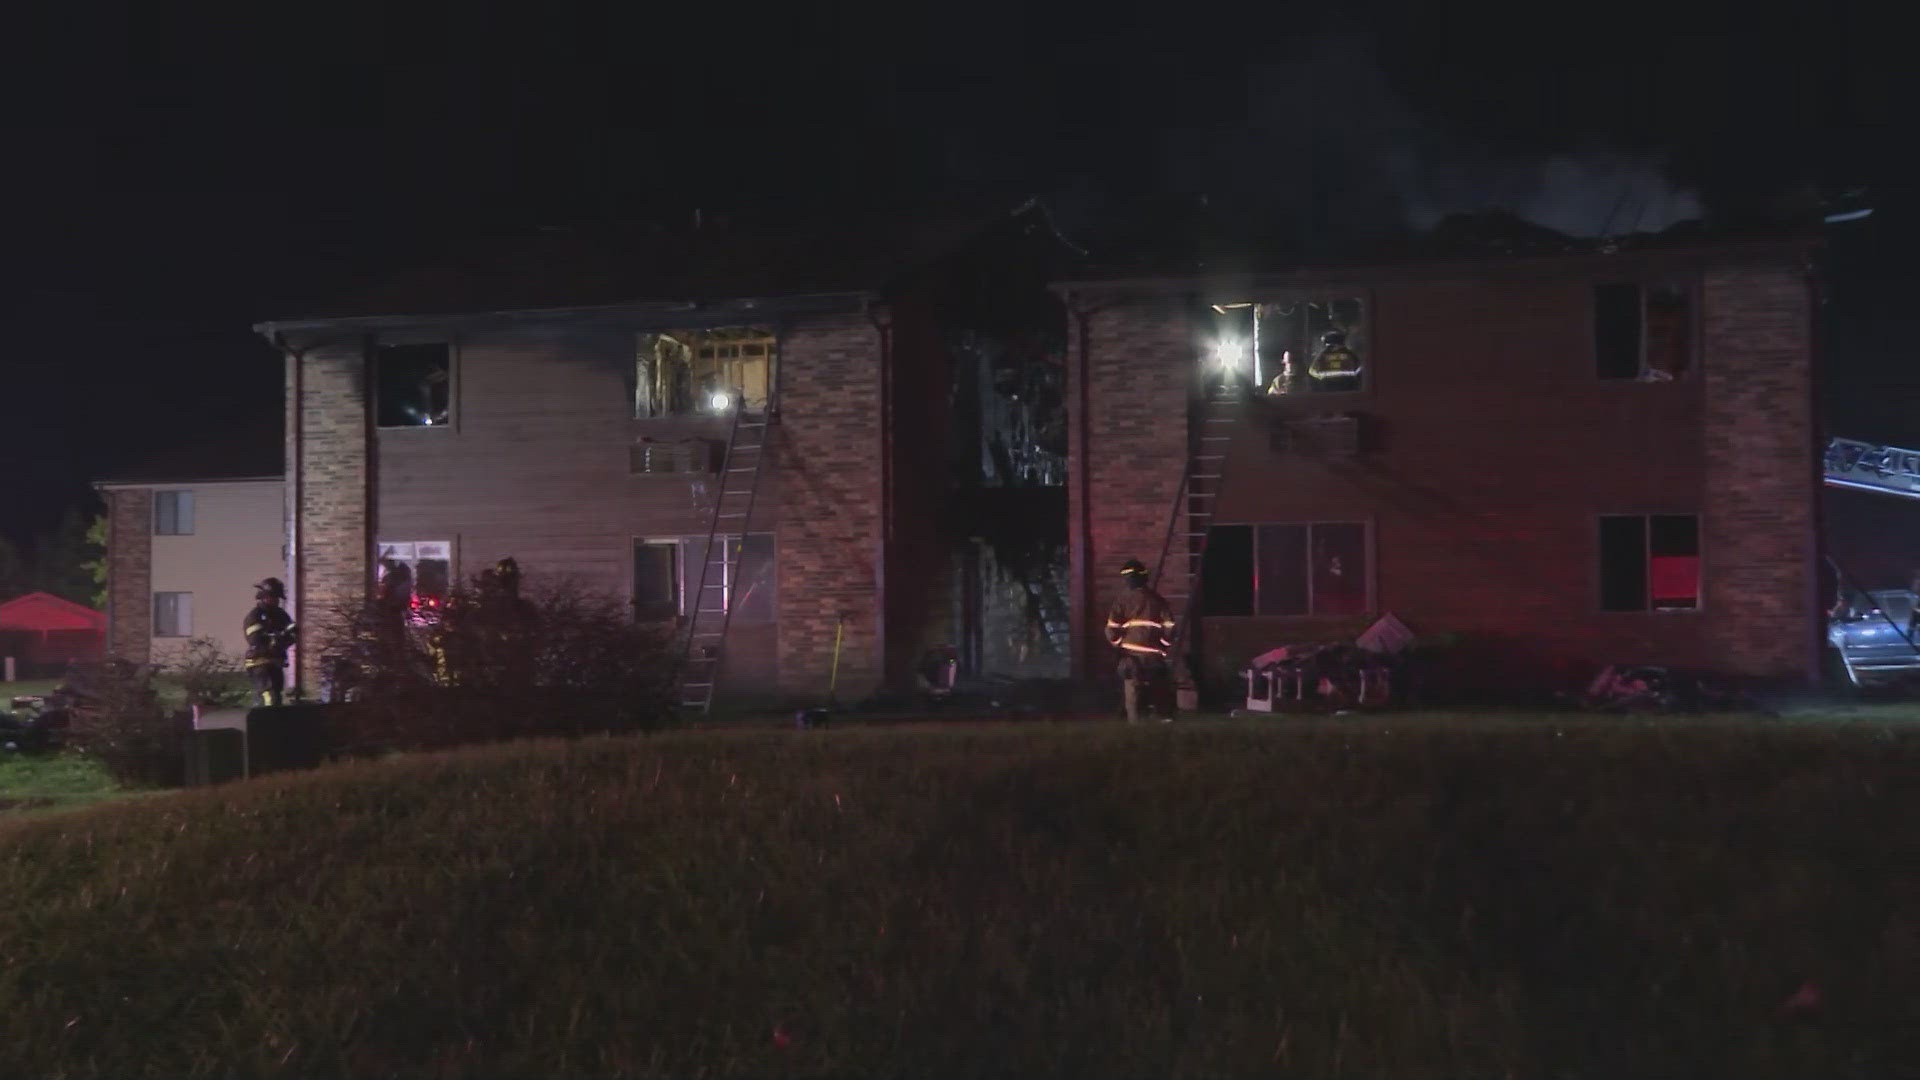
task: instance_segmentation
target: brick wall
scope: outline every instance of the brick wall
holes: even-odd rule
[[[363,353],[357,344],[308,352],[299,373],[300,394],[294,398],[294,372],[289,366],[289,399],[299,411],[289,427],[288,459],[290,476],[297,476],[299,556],[293,602],[305,646],[298,651],[296,668],[299,684],[311,690],[318,689],[320,643],[326,639],[339,607],[364,595],[368,584],[371,538],[369,533],[367,393]]]
[[[151,660],[152,630],[152,586],[151,582],[153,495],[150,489],[115,489],[105,492],[108,517],[107,560],[108,564],[107,651],[112,656],[143,663]]]
[[[1209,617],[1199,629],[1206,665],[1227,672],[1274,644],[1346,637],[1380,611],[1393,611],[1420,633],[1456,633],[1473,646],[1475,674],[1491,684],[1578,687],[1601,663],[1663,663],[1760,677],[1804,677],[1814,662],[1813,452],[1808,399],[1808,313],[1804,275],[1784,263],[1715,269],[1644,259],[1544,265],[1443,279],[1401,274],[1372,281],[1352,277],[1328,290],[1368,297],[1373,312],[1369,386],[1361,395],[1264,403],[1237,423],[1217,523],[1363,522],[1369,528],[1372,611],[1350,619]],[[1125,557],[1158,558],[1187,451],[1188,399],[1199,328],[1182,302],[1092,295],[1079,297],[1069,385],[1075,626],[1083,674],[1111,680],[1098,622],[1120,586],[1114,570]],[[1591,311],[1594,281],[1677,276],[1697,282],[1702,346],[1694,372],[1674,383],[1612,382],[1594,376]],[[1703,533],[1703,606],[1688,614],[1600,611],[1597,518],[1604,514],[1699,514]],[[1273,429],[1286,420],[1330,411],[1358,413],[1369,432],[1369,450],[1355,459],[1317,458],[1288,450]]]
[[[845,613],[838,682],[839,697],[852,700],[871,694],[883,677],[881,590],[882,586],[881,343],[879,330],[862,317],[803,321],[782,340],[781,416],[772,433],[781,504],[777,538],[779,588],[778,650],[781,686],[790,693],[822,693],[829,682],[836,628]]]
[[[1152,567],[1159,560],[1188,453],[1188,397],[1196,347],[1184,301],[1163,299],[1105,306],[1069,317],[1069,448],[1070,577],[1076,594],[1070,599],[1077,652],[1075,672],[1100,674],[1110,667],[1100,630],[1106,610],[1125,586],[1117,571],[1125,560],[1136,557]]]
[[[1805,274],[1783,268],[1708,273],[1704,282],[1706,389],[1705,437],[1706,507],[1703,542],[1708,568],[1706,606],[1719,615],[1710,622],[1713,641],[1727,668],[1744,675],[1782,677],[1818,675],[1815,436],[1810,397],[1812,312]]]

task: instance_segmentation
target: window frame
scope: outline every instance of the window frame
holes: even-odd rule
[[[412,576],[413,588],[409,607],[416,612],[420,607],[419,564],[422,559],[433,560],[433,555],[421,555],[418,550],[423,547],[436,547],[444,550],[444,560],[447,566],[447,587],[449,594],[459,581],[455,543],[451,540],[403,541],[385,540],[375,542],[370,574],[376,595],[381,582],[380,562],[390,548],[409,548],[407,556],[396,560],[405,564]]]
[[[1702,614],[1707,610],[1705,591],[1708,567],[1705,540],[1704,515],[1697,511],[1651,510],[1601,511],[1592,515],[1589,535],[1593,546],[1590,564],[1593,574],[1590,592],[1592,608],[1598,614],[1608,616],[1689,616]],[[1695,530],[1695,605],[1688,608],[1654,606],[1652,591],[1652,519],[1661,517],[1693,518]],[[1642,591],[1645,606],[1634,609],[1613,608],[1606,606],[1606,584],[1602,532],[1605,520],[1639,518],[1642,522],[1642,573],[1644,580]]]
[[[696,366],[703,362],[699,354],[702,348],[722,349],[729,346],[764,345],[766,365],[765,398],[759,408],[747,410],[749,415],[764,416],[775,410],[779,367],[784,358],[786,336],[781,326],[769,324],[738,323],[703,327],[678,326],[633,331],[626,377],[629,419],[641,423],[679,422],[723,420],[731,417],[734,409],[742,407],[745,401],[743,387],[732,387],[743,394],[728,410],[715,411],[705,403],[696,401],[690,412],[646,414],[641,411],[640,344],[646,338],[672,337],[682,342],[688,350],[690,366]],[[748,357],[708,357],[715,364],[746,363]],[[734,331],[742,336],[732,340],[714,336]],[[701,388],[695,387],[689,392],[698,396]]]
[[[1320,620],[1364,617],[1379,610],[1377,594],[1377,540],[1375,520],[1370,516],[1362,517],[1249,522],[1245,521],[1214,523],[1209,529],[1242,527],[1252,529],[1251,546],[1252,573],[1251,590],[1251,612],[1245,615],[1221,615],[1208,613],[1204,608],[1204,595],[1197,617],[1208,618],[1287,620]],[[1315,611],[1312,557],[1314,528],[1332,526],[1359,526],[1362,530],[1361,546],[1364,560],[1364,597],[1361,611],[1357,613],[1324,613]],[[1292,614],[1261,614],[1260,609],[1261,583],[1260,530],[1267,527],[1307,528],[1305,577],[1307,612]],[[1204,582],[1204,558],[1201,565]]]
[[[1269,395],[1264,392],[1274,373],[1262,371],[1260,380],[1253,377],[1258,358],[1250,355],[1243,375],[1256,400],[1275,403],[1348,402],[1363,399],[1377,391],[1376,291],[1370,288],[1308,287],[1288,286],[1269,289],[1252,288],[1239,298],[1208,301],[1206,308],[1223,317],[1228,310],[1265,305],[1316,302],[1330,304],[1342,300],[1357,300],[1361,306],[1360,326],[1368,349],[1359,356],[1362,368],[1358,388],[1343,390],[1313,389],[1307,370],[1311,364],[1311,356],[1298,361],[1298,377],[1308,389],[1296,394]],[[1211,347],[1213,343],[1211,338],[1200,343],[1198,360],[1207,378],[1213,378]]]
[[[197,525],[196,514],[196,502],[193,489],[182,489],[155,490],[152,529],[154,536],[193,536]],[[162,512],[162,506],[172,505],[172,528],[164,527],[168,516]],[[185,503],[185,528],[181,527],[181,505]]]
[[[707,534],[650,534],[633,536],[629,546],[627,595],[632,616],[636,621],[665,622],[667,617],[641,619],[635,594],[637,582],[634,556],[641,545],[673,545],[675,549],[675,611],[671,618],[680,626],[694,616],[689,608],[691,591],[698,585],[689,574],[691,548],[707,544]],[[714,542],[723,544],[741,537],[765,536],[768,540],[772,591],[768,613],[764,618],[750,617],[743,619],[736,610],[726,615],[730,622],[759,626],[777,623],[780,580],[778,565],[779,539],[775,529],[757,529],[739,533],[721,533],[712,535]],[[728,582],[727,601],[731,608],[733,582]]]
[[[156,639],[181,640],[194,637],[192,591],[168,590],[157,590],[152,595],[152,636]],[[171,630],[163,630],[161,620],[164,608],[162,597],[176,598],[171,609],[174,618]],[[178,598],[185,598],[185,609],[184,630],[180,626],[181,605]]]
[[[1645,274],[1636,276],[1597,278],[1586,282],[1587,320],[1586,378],[1601,385],[1671,385],[1692,383],[1701,379],[1704,360],[1704,323],[1702,315],[1702,284],[1697,274]],[[1667,285],[1679,290],[1687,301],[1687,323],[1686,330],[1687,364],[1681,373],[1665,380],[1646,378],[1648,337],[1647,303],[1649,289]],[[1600,374],[1601,353],[1598,339],[1600,324],[1599,290],[1604,286],[1634,286],[1638,296],[1639,343],[1636,373],[1631,376],[1609,376]]]
[[[460,342],[451,336],[415,337],[403,336],[372,341],[368,351],[368,380],[371,391],[368,395],[369,421],[373,430],[380,433],[419,430],[442,431],[459,430]],[[415,347],[430,345],[445,346],[447,358],[447,421],[443,424],[384,425],[380,423],[381,405],[381,351],[385,349]]]

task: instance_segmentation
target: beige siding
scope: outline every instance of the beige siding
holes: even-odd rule
[[[637,420],[632,417],[632,334],[501,332],[468,335],[455,344],[453,422],[444,428],[380,429],[375,436],[373,542],[451,541],[456,575],[469,577],[505,555],[517,559],[531,584],[563,578],[626,600],[631,594],[634,539],[706,536],[717,482],[712,476],[632,475],[628,449],[643,436],[668,441],[693,436],[725,440],[726,420]],[[774,676],[771,628],[736,625],[728,654],[737,680],[770,681]],[[749,531],[774,531],[779,498],[771,459],[762,481]]]
[[[194,523],[191,535],[152,535],[150,592],[181,592],[193,595],[191,636],[212,638],[227,654],[237,658],[243,653],[242,619],[253,603],[251,586],[265,577],[284,577],[284,484],[276,480],[217,482],[151,486],[152,493],[186,491],[192,494]],[[151,659],[160,664],[176,658],[186,638],[153,638]]]

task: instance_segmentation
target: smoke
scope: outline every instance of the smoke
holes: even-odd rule
[[[1418,115],[1390,82],[1368,37],[1331,33],[1295,38],[1291,55],[1249,71],[1244,103],[1227,103],[1208,124],[1175,131],[1165,140],[1165,181],[1176,192],[1199,194],[1283,226],[1288,218],[1310,218],[1312,229],[1334,235],[1376,232],[1388,222],[1424,231],[1451,214],[1504,211],[1539,226],[1582,237],[1658,231],[1705,214],[1700,196],[1675,184],[1660,157],[1608,147],[1527,155],[1491,152]]]

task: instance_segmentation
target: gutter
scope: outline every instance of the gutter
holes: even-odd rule
[[[543,323],[573,325],[596,320],[636,329],[682,327],[710,321],[717,325],[749,318],[763,318],[774,315],[864,312],[877,297],[870,291],[849,291],[760,298],[742,298],[711,302],[679,301],[545,308],[503,309],[475,312],[451,312],[283,319],[257,323],[252,330],[272,339],[287,332],[438,328],[478,329],[520,327]]]

